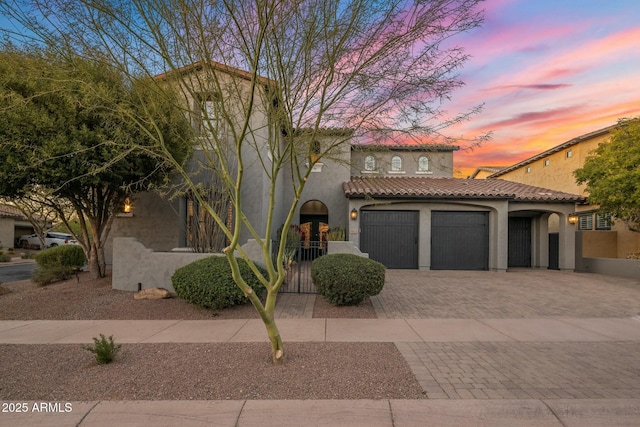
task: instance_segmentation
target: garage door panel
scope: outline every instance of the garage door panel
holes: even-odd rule
[[[418,268],[418,223],[419,213],[415,211],[370,211],[362,210],[361,215],[361,243],[360,247],[363,252],[368,253],[370,258],[383,264],[388,268],[409,269]]]
[[[463,212],[433,211],[432,216],[431,270],[488,270],[489,233],[488,220],[488,212]]]

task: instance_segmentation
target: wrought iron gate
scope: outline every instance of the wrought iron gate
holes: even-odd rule
[[[327,250],[327,241],[308,241],[302,240],[294,247],[289,247],[287,258],[285,262],[287,266],[287,274],[285,280],[279,292],[284,293],[305,293],[314,294],[318,293],[311,278],[311,265],[313,260],[325,254]],[[278,246],[278,242],[276,242],[273,248],[277,250]]]

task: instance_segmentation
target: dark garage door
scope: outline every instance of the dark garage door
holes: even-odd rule
[[[432,211],[432,220],[431,270],[488,270],[489,238],[488,212],[466,212],[444,211]]]
[[[361,210],[361,237],[360,248],[363,252],[368,253],[370,258],[384,264],[387,268],[398,269],[418,269],[418,231],[419,211],[373,211]]]

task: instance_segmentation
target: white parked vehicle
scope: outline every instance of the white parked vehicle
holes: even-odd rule
[[[77,245],[78,243],[71,234],[56,232],[47,232],[45,236],[45,243],[44,248],[47,248],[70,244]],[[33,234],[29,235],[24,235],[20,237],[18,243],[20,247],[25,249],[30,248],[41,248],[41,242],[37,234]]]

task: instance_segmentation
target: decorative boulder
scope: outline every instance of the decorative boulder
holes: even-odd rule
[[[147,288],[135,293],[134,295],[134,299],[165,299],[171,297],[171,293],[167,289],[161,288]]]

